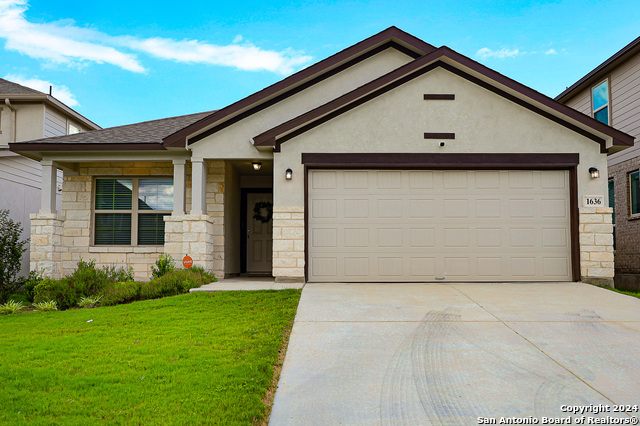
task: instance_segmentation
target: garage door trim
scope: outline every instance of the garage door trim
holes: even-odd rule
[[[373,169],[458,170],[568,170],[569,178],[571,253],[571,269],[573,281],[580,281],[579,220],[577,181],[577,166],[579,162],[579,153],[542,153],[520,154],[504,153],[490,154],[478,153],[464,154],[442,153],[435,154],[423,153],[302,153],[302,162],[304,169],[304,229],[305,251],[305,279],[309,280],[309,196],[308,192],[309,170],[316,169]]]

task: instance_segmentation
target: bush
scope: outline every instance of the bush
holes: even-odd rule
[[[192,288],[196,288],[216,280],[213,275],[204,271],[204,269],[194,267],[192,268],[173,271],[161,277],[140,284],[140,300],[158,298],[186,293]]]
[[[7,315],[13,314],[19,311],[24,307],[22,302],[17,302],[12,300],[3,305],[0,305],[0,315],[5,314],[9,314]]]
[[[23,228],[19,222],[15,222],[9,218],[9,210],[0,210],[0,304],[10,297],[8,296],[20,287],[21,282],[15,279],[21,267],[22,254],[26,251],[25,246],[29,240],[20,241]]]
[[[100,301],[100,306],[111,306],[131,302],[139,299],[139,291],[140,283],[133,281],[127,281],[123,282],[117,282],[109,285],[105,290]]]
[[[34,290],[34,301],[39,302],[53,300],[57,302],[59,309],[67,309],[78,305],[80,298],[99,295],[111,284],[120,281],[132,280],[133,273],[131,269],[118,268],[114,266],[108,266],[98,270],[95,266],[95,259],[88,262],[81,260],[78,264],[77,269],[70,275],[59,280],[46,279],[36,286]]]
[[[35,288],[39,283],[43,281],[44,278],[40,272],[34,271],[30,271],[28,277],[25,278],[23,282],[23,288],[25,297],[29,303],[33,303],[35,294],[34,292]]]
[[[52,301],[45,301],[38,303],[34,303],[33,305],[36,310],[41,311],[51,311],[58,310],[57,304],[55,301],[51,300]]]
[[[163,276],[175,270],[174,260],[171,255],[165,254],[161,254],[159,258],[155,263],[155,268],[152,264],[151,269],[153,278],[158,278]]]

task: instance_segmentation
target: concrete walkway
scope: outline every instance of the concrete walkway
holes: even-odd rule
[[[640,405],[640,300],[582,283],[542,284],[307,284],[303,291],[270,419],[270,425],[375,425],[379,424],[424,425],[434,424],[473,425],[482,423],[479,418],[495,419],[498,425],[501,417],[535,417],[542,425],[543,417],[566,418],[571,415],[563,406],[591,406],[591,412],[573,415],[572,424],[580,417],[610,417],[632,420],[630,415],[639,417],[632,407],[627,413],[606,412],[594,413],[599,406],[613,410],[616,404]]]
[[[274,277],[239,277],[237,278],[233,278],[225,279],[196,288],[190,289],[190,293],[199,292],[232,291],[244,291],[267,290],[299,289],[304,287],[304,283],[275,283]]]

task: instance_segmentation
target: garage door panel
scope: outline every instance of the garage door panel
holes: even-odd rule
[[[309,176],[309,281],[433,281],[442,277],[450,281],[552,281],[571,280],[569,198],[568,171],[463,171],[311,170]]]

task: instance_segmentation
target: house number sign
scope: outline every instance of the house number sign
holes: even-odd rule
[[[586,196],[583,196],[583,207],[604,207],[604,196],[600,195],[590,195]]]

